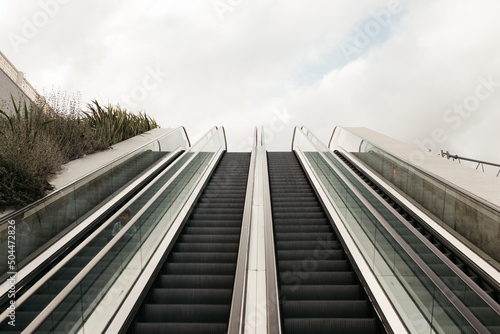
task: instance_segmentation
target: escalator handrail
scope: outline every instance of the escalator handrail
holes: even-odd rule
[[[428,248],[443,262],[468,286],[477,294],[493,309],[500,315],[500,307],[493,299],[493,298],[482,289],[467,275],[461,270],[447,257],[433,245],[431,241],[426,238],[420,233],[405,219],[393,208],[385,201],[380,200],[380,203],[385,206],[388,210],[392,212],[395,217],[408,229]],[[349,168],[346,169],[350,175],[357,179],[364,189],[372,194],[375,198],[379,198],[379,195],[370,187],[366,183],[362,181],[360,177]],[[331,155],[338,163],[342,164],[342,161],[328,148]],[[311,133],[309,134],[319,141],[320,140]]]
[[[128,157],[134,154],[149,145],[155,142],[159,142],[161,139],[174,133],[174,131],[181,129],[185,135],[189,145],[190,145],[189,138],[186,131],[184,127],[178,127],[180,128],[175,128],[159,137],[150,141],[131,151],[109,162],[69,183],[27,206],[20,209],[12,212],[2,217],[0,221],[0,229],[8,223],[8,221],[21,214],[28,211],[35,210],[38,205],[43,205],[47,201],[56,196],[68,190],[67,189],[75,186],[83,180],[87,178],[92,175],[97,174],[114,164],[121,160],[125,161]],[[184,149],[188,149],[190,146]]]
[[[181,127],[183,131],[188,142],[188,147],[185,149],[189,149],[191,146],[191,142],[188,135],[186,130],[184,126],[180,126],[180,129]]]
[[[121,303],[120,307],[116,311],[113,318],[107,326],[106,331],[120,333],[125,333],[131,323],[136,312],[149,288],[161,269],[161,265],[167,257],[190,214],[209,179],[216,167],[225,149],[221,148],[215,154],[208,165],[205,172],[202,176],[173,222],[168,231],[160,242],[145,268],[135,282],[133,287],[129,290],[128,294]]]
[[[343,220],[337,213],[335,208],[329,199],[319,180],[315,177],[311,167],[308,162],[303,152],[299,148],[295,148],[295,152],[300,163],[311,184],[315,190],[324,207],[326,213],[330,218],[331,225],[338,235],[343,247],[355,270],[359,275],[365,289],[374,304],[376,312],[379,313],[380,318],[383,319],[382,323],[389,333],[408,333],[408,330],[402,321],[399,315],[380,284],[346,227],[342,224],[337,224],[334,222],[339,222]]]
[[[230,313],[228,329],[227,333],[232,334],[236,334],[243,333],[244,318],[245,310],[245,301],[247,282],[247,276],[249,257],[250,235],[251,228],[252,212],[254,189],[256,154],[256,148],[253,147],[251,154],[245,199],[238,252],[236,268],[234,279],[234,285]]]
[[[124,189],[102,207],[92,214],[61,238],[57,240],[45,250],[22,268],[16,274],[16,290],[20,289],[27,284],[26,279],[29,279],[46,264],[53,261],[53,258],[58,256],[62,252],[76,239],[89,228],[118,206],[132,193],[145,184],[156,173],[177,158],[178,153],[183,152],[183,148],[178,148],[166,156],[157,164],[138,179]],[[10,283],[6,281],[0,285],[0,302],[5,300],[10,288]],[[21,305],[23,299],[17,301],[17,307]]]
[[[481,322],[476,317],[456,296],[429,267],[390,225],[364,197],[355,187],[326,156],[308,137],[302,129],[304,135],[314,147],[323,159],[329,166],[342,180],[345,184],[356,196],[377,220],[382,225],[384,229],[388,231],[393,238],[404,250],[423,272],[434,284],[438,289],[459,312],[470,325],[479,332],[487,332],[487,330]],[[317,140],[318,140],[311,132],[307,132],[312,136]],[[468,283],[464,280],[466,284]]]
[[[429,229],[433,231],[446,240],[446,245],[464,256],[463,260],[473,267],[478,271],[483,273],[487,282],[498,289],[500,288],[500,272],[489,262],[475,252],[452,234],[443,228],[406,198],[402,196],[389,185],[384,180],[368,170],[365,166],[359,163],[351,157],[350,153],[343,148],[339,147],[338,149],[346,159],[365,175],[369,176],[372,181],[382,190],[398,201],[402,203],[405,208],[410,212],[414,213],[419,219],[423,221],[423,225],[427,225]]]
[[[468,276],[461,270],[447,257],[440,251],[424,236],[420,233],[393,208],[385,201],[380,201],[387,209],[391,211],[398,220],[409,230],[428,248],[458,276],[465,283],[489,305],[493,309],[500,315],[500,308],[498,304]],[[359,178],[352,170],[348,169],[352,176],[353,176],[359,180],[366,190],[376,197],[379,197],[377,193],[363,182]],[[340,163],[342,161],[336,156],[334,156]]]
[[[120,214],[120,210],[117,210],[113,215],[102,224],[87,238],[79,244],[65,257],[60,261],[30,287],[29,290],[22,294],[16,301],[16,308],[17,308],[24,304],[32,295],[36,293],[38,289],[48,282],[54,275],[77,255],[83,249],[95,239],[98,237],[101,232],[114,223]],[[114,245],[121,237],[123,229],[126,232],[135,221],[135,217],[119,232],[116,235],[108,244],[109,245],[112,241]],[[132,203],[151,187],[155,180],[145,187],[126,204],[130,204]],[[9,313],[9,309],[5,309],[0,316],[0,320],[4,321],[7,317]],[[154,179],[157,180],[170,170],[172,164],[161,173]],[[187,161],[182,169],[186,166],[189,161]],[[175,174],[169,181],[173,180]],[[60,292],[62,293],[67,288],[67,287]],[[90,263],[83,269],[84,271]],[[72,280],[68,286],[71,285]],[[72,291],[68,291],[69,294]]]
[[[269,176],[267,157],[267,153],[264,146],[260,150],[262,165],[262,178],[263,182],[262,186],[263,190],[262,190],[264,197],[263,201],[264,219],[264,230],[265,258],[266,268],[265,272],[266,278],[266,297],[267,301],[266,305],[267,325],[267,332],[281,334],[281,324],[279,304],[278,274],[277,271],[273,223]]]
[[[218,129],[222,129],[223,133],[224,143],[224,150],[227,151],[227,142],[225,130],[224,126],[220,126],[216,128]]]
[[[111,249],[128,231],[154,201],[188,166],[193,159],[198,155],[199,151],[197,151],[181,167],[143,207],[106,245],[77,275],[49,304],[33,321],[25,330],[29,332],[36,330],[65,299],[73,290],[87,275]],[[55,267],[41,280],[37,282],[33,288],[37,288],[52,276],[66,263],[72,258],[77,255],[80,250],[98,236],[101,231],[114,222],[120,213],[119,210],[103,224],[88,238],[76,248]],[[142,194],[154,184],[156,180],[160,179],[174,165],[171,165],[156,177],[154,181],[149,184],[138,193],[127,205],[139,198]],[[203,143],[203,147],[207,144],[202,142],[210,134],[214,135],[218,132],[213,128],[194,145],[184,155],[190,152],[198,144]]]

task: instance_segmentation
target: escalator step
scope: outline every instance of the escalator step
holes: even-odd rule
[[[277,218],[273,219],[273,221],[274,225],[278,226],[283,225],[314,225],[314,226],[327,224],[328,222],[327,218],[323,218],[315,219],[293,218],[289,218],[283,219]]]
[[[233,275],[161,275],[158,286],[165,289],[183,288],[188,289],[229,289],[233,287]]]
[[[299,300],[287,301],[282,302],[282,314],[287,318],[342,318],[371,317],[371,306],[369,302],[365,300],[353,300],[329,301],[321,300],[319,301]]]
[[[300,284],[307,285],[352,285],[358,283],[357,278],[354,272],[337,272],[333,273],[329,272],[307,272],[302,271],[298,272],[287,272],[279,274],[279,279],[282,285],[296,285]]]
[[[297,214],[297,213],[290,212],[288,213],[280,213],[275,216],[278,219],[302,218],[303,219],[315,219],[326,218],[325,214],[323,212],[319,212],[315,213],[314,212],[306,213],[301,213]]]
[[[135,326],[135,332],[147,334],[152,333],[165,333],[188,334],[196,333],[203,334],[215,334],[226,333],[228,328],[228,323],[164,323],[160,322],[156,323],[152,323],[138,322]]]
[[[163,269],[165,274],[180,275],[204,275],[202,274],[211,275],[231,275],[235,272],[236,264],[234,263],[220,263],[215,266],[209,263],[167,263]]]
[[[321,233],[276,233],[275,238],[276,242],[285,241],[298,241],[319,240],[317,239],[323,240],[327,238],[330,233],[331,232],[325,232]]]
[[[361,286],[357,285],[302,285],[298,286],[282,286],[281,291],[287,300],[360,300],[365,298]]]
[[[191,235],[181,234],[178,239],[180,242],[207,243],[238,243],[239,241],[239,235]]]
[[[287,261],[283,260],[279,261],[278,267],[280,271],[288,271],[301,270],[307,272],[312,272],[317,271],[324,272],[329,271],[333,272],[337,271],[346,271],[351,269],[349,264],[347,260],[339,260],[335,261],[329,260],[319,260],[312,258],[301,260],[298,264],[296,260],[291,261]]]
[[[326,225],[297,225],[299,226],[291,225],[276,225],[274,229],[276,233],[311,233],[315,232],[328,233],[332,230],[330,227]]]
[[[237,252],[239,244],[235,243],[177,243],[174,247],[174,251],[181,252]]]
[[[240,231],[240,227],[195,227],[187,226],[184,230],[185,235],[186,234],[193,234],[212,235],[210,234],[219,235],[226,235],[224,234],[233,235],[239,235]]]
[[[203,252],[205,253],[195,252],[191,253],[185,252],[172,252],[169,256],[170,260],[174,263],[211,263],[215,264],[220,263],[230,263],[235,262],[237,257],[237,253],[231,253],[219,252],[211,253]]]
[[[213,322],[227,322],[231,305],[215,305],[209,304],[207,305],[203,304],[199,305],[195,304],[175,304],[171,305],[165,304],[146,304],[144,308],[144,320],[148,322],[190,322],[194,323]]]
[[[225,221],[217,220],[213,221],[209,220],[188,220],[188,221],[185,226],[194,227],[238,227],[241,225],[241,221],[235,220],[223,220]]]
[[[156,288],[153,292],[153,302],[157,304],[180,304],[184,303],[195,304],[226,304],[231,301],[232,293],[231,289],[160,289]]]
[[[379,331],[381,326],[369,301],[323,209],[294,154],[290,152],[284,153],[268,153],[268,160],[271,194],[276,255],[280,293],[282,328],[284,333],[373,333]]]
[[[378,330],[378,324],[376,319],[372,318],[366,319],[364,318],[352,319],[286,319],[284,322],[284,333],[296,334],[305,333],[325,334],[364,333],[376,333]]]
[[[317,250],[315,249],[336,250],[341,249],[341,245],[339,241],[335,240],[317,240],[313,241],[284,241],[276,243],[276,249],[279,250]]]
[[[161,332],[184,333],[225,333],[227,330],[231,305],[244,204],[250,159],[250,153],[225,153],[213,173],[168,256],[146,299],[149,304],[143,304],[132,328],[137,333],[157,333]]]

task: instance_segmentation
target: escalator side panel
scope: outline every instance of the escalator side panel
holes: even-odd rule
[[[172,249],[129,330],[130,333],[154,333],[161,332],[184,333],[226,333],[228,326],[239,242],[250,160],[250,153],[225,153],[206,186]]]

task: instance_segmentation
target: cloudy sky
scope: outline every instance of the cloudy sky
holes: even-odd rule
[[[268,127],[268,145],[271,150],[288,150],[294,125],[306,125],[326,143],[335,126],[364,126],[409,143],[433,142],[437,150],[444,149],[456,154],[500,162],[498,150],[500,117],[500,22],[500,2],[496,0],[353,0],[349,1],[315,0],[200,0],[178,1],[143,0],[23,0],[1,0],[0,5],[0,49],[40,92],[56,88],[71,94],[81,92],[84,102],[97,99],[103,102],[118,103],[132,111],[144,110],[165,127],[185,126],[193,141],[214,125],[225,125],[230,150],[247,149],[254,124]]]

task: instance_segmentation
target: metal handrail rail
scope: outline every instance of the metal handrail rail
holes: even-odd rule
[[[249,257],[250,234],[251,226],[254,186],[256,155],[256,147],[252,148],[245,200],[240,237],[236,270],[234,278],[234,284],[228,329],[227,333],[234,334],[243,333],[243,328],[244,322],[242,321],[245,311],[245,307],[247,280],[247,276]],[[257,134],[257,129],[255,129],[255,133]]]
[[[405,159],[395,154],[389,152],[385,149],[360,135],[356,134],[349,130],[340,126],[336,126],[333,131],[328,146],[329,150],[331,145],[335,132],[338,128],[348,132],[353,135],[368,143],[386,154],[403,163],[414,168],[428,177],[435,180],[440,182],[456,191],[465,195],[471,199],[483,205],[492,210],[496,211],[500,211],[500,207],[494,204],[489,202],[467,190],[460,187],[441,177],[423,169],[420,166],[412,165]]]
[[[471,158],[461,157],[463,156],[454,155],[450,154],[449,151],[443,152],[445,151],[441,150],[440,157],[446,157],[449,161],[449,159],[453,159],[452,161],[458,160],[459,165],[460,164],[462,160],[477,163],[477,165],[475,169],[478,170],[480,166],[481,166],[483,173],[484,171],[484,167],[485,165],[495,167],[500,167],[500,164],[489,162]],[[497,178],[500,174],[500,169],[496,175]]]
[[[172,246],[187,220],[208,180],[215,169],[221,157],[225,150],[220,148],[214,155],[211,161],[207,166],[204,174],[199,181],[172,223],[168,231],[161,241],[142,272],[136,280],[134,285],[122,302],[119,309],[115,313],[113,318],[106,326],[106,332],[117,333],[124,333],[130,325],[137,310],[144,298],[152,283],[152,278],[157,276],[161,268],[160,264],[164,262],[172,248]]]
[[[227,142],[225,130],[224,126],[220,126],[216,128],[218,129],[222,128],[224,140],[225,145],[224,148],[226,152],[227,150]]]
[[[74,186],[84,179],[92,175],[100,172],[115,163],[130,156],[138,151],[151,144],[160,140],[165,137],[171,134],[178,129],[182,128],[186,136],[189,145],[190,143],[189,138],[186,131],[184,127],[180,127],[170,131],[159,137],[146,143],[135,149],[109,162],[95,170],[92,171],[80,177],[74,181],[62,187],[40,199],[25,207],[10,213],[4,216],[0,221],[0,227],[8,223],[8,221],[22,213],[28,211],[33,210],[39,205],[62,193],[68,189]]]
[[[447,257],[426,238],[398,212],[385,201],[380,202],[389,210],[409,229],[423,242],[443,261],[450,264],[452,270],[469,282],[469,284],[475,291],[477,284],[473,281]],[[455,239],[451,245],[455,250],[468,259],[464,262],[470,262],[478,267],[477,269],[484,272],[486,276],[490,276],[493,281],[489,281],[487,282],[497,289],[500,287],[498,279],[489,272],[486,271],[487,269],[496,270],[491,264],[482,258],[472,260],[463,248],[456,247],[459,243],[468,249],[470,249],[459,240]],[[346,159],[362,172],[366,173],[366,167],[354,161],[352,157],[346,154],[350,154],[342,148],[339,148]],[[348,169],[351,175],[357,179],[368,191],[376,197],[379,196],[377,192],[366,184],[361,178],[360,176],[350,169]],[[498,307],[491,297],[487,294],[479,287],[477,287],[482,297],[486,302],[494,307]],[[389,186],[383,187],[377,182],[377,186],[378,186],[391,195],[398,197],[397,192]],[[334,156],[336,160],[341,163],[341,161],[335,154]],[[413,210],[411,208],[407,208],[409,213]],[[420,219],[423,218],[415,213]],[[409,204],[415,208],[416,208],[413,204]]]
[[[16,307],[20,307],[27,300],[41,287],[62,268],[70,261],[83,249],[89,244],[104,230],[116,221],[120,213],[120,210],[118,210],[102,224],[87,238],[77,246],[65,257],[46,273],[43,277],[39,279],[25,292],[16,300]],[[143,193],[149,189],[154,182],[153,181],[134,196],[127,204],[129,205],[136,201]],[[170,170],[171,166],[169,166],[154,179],[159,179]],[[0,316],[0,321],[2,321],[8,316],[8,310],[5,310]],[[130,229],[130,224],[127,224],[126,230]],[[186,167],[189,160],[184,165]],[[93,220],[93,217],[89,217]],[[132,220],[135,222],[136,219]],[[176,175],[176,173],[172,178]]]
[[[267,301],[266,305],[267,325],[267,333],[280,334],[281,332],[281,324],[279,304],[279,293],[277,277],[276,259],[273,226],[272,209],[270,193],[270,188],[267,158],[267,153],[264,146],[261,150],[262,158],[262,177],[263,181],[262,190],[264,195],[263,204],[264,216],[265,254],[266,272],[265,270],[266,280],[266,291]]]
[[[307,136],[304,132],[304,135],[317,150],[317,151],[323,159],[329,166],[342,180],[346,185],[356,196],[370,212],[379,222],[383,227],[404,250],[423,272],[435,285],[448,300],[459,312],[470,325],[479,332],[488,332],[484,326],[476,317],[455,295],[442,281],[434,272],[406,242],[401,237],[390,225],[383,216],[381,216],[378,212],[343,174]],[[316,140],[318,140],[316,136],[309,132]],[[464,283],[468,284],[465,280]]]
[[[342,220],[328,196],[319,179],[315,176],[311,165],[300,148],[296,148],[294,151],[311,184],[316,192],[324,208],[333,228],[339,237],[339,240],[347,251],[346,254],[353,264],[353,269],[359,273],[360,278],[364,283],[365,289],[370,299],[375,305],[375,309],[382,321],[384,326],[389,333],[397,333],[399,334],[408,333],[408,329],[403,323],[400,317],[368,264],[346,226],[335,223]]]
[[[76,238],[84,231],[88,229],[95,221],[99,220],[119,205],[127,195],[134,191],[148,180],[153,175],[165,165],[170,163],[178,157],[174,156],[179,153],[177,150],[167,157],[151,170],[121,192],[103,208],[100,209],[84,220],[80,225],[69,232],[62,238],[58,240],[40,254],[24,267],[16,273],[16,289],[20,289],[25,285],[24,280],[50,260],[51,257],[60,253],[59,251],[66,248]],[[0,286],[0,300],[4,299],[9,289],[9,282],[3,282]],[[17,301],[17,308],[21,305],[23,299]],[[160,177],[168,170],[168,166],[165,171],[156,176]],[[70,259],[61,260],[62,263],[67,263]],[[85,241],[81,244],[85,245],[89,242]],[[45,277],[38,281],[39,282],[43,281]],[[29,296],[29,290],[26,295]]]
[[[120,240],[143,214],[154,202],[161,194],[187,167],[192,160],[196,157],[198,152],[196,152],[183,165],[158,191],[141,209],[106,245],[77,275],[49,304],[27,327],[24,332],[30,333],[35,331],[65,299],[80,283],[97,265],[107,254],[115,244],[117,244]],[[99,232],[106,227],[113,223],[119,213],[118,212],[113,216],[96,232]],[[97,237],[98,233],[94,233],[92,237]],[[72,252],[74,257],[78,252]],[[138,195],[132,201],[136,200],[139,196]],[[203,140],[204,136],[199,141]],[[207,134],[211,132],[210,130]]]

